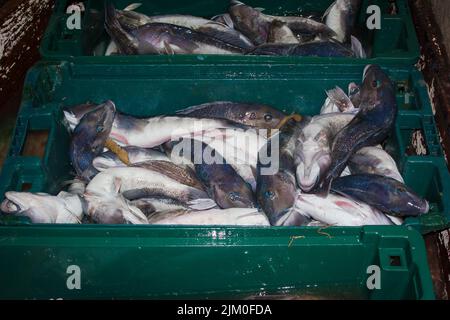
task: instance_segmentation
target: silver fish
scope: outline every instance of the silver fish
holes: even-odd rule
[[[344,43],[350,40],[350,35],[355,23],[356,17],[361,4],[361,0],[336,0],[326,11],[324,15],[325,24],[337,33],[333,38],[343,43]]]
[[[321,222],[327,225],[336,226],[352,226],[375,225],[391,225],[394,223],[381,212],[364,203],[333,194],[329,194],[326,198],[321,197],[314,194],[298,194],[293,208],[292,209],[297,213],[310,218]]]
[[[371,174],[375,174],[392,178],[402,183],[404,183],[403,177],[401,175],[397,167],[395,160],[385,151],[379,146],[376,147],[365,147],[361,149],[352,156],[349,161],[348,165],[350,170],[352,174],[367,173]]]
[[[156,213],[149,216],[148,220],[150,224],[163,225],[223,225],[258,226],[268,226],[270,225],[265,214],[253,208],[230,208],[228,209],[213,209],[202,211],[196,211],[180,210]]]
[[[118,47],[121,53],[130,55],[141,54],[240,54],[244,53],[244,49],[223,41],[215,37],[210,36],[204,33],[180,26],[167,23],[149,23],[127,31],[121,24],[112,5],[106,7],[105,24],[106,30]]]
[[[36,194],[34,193],[9,191],[5,193],[5,199],[1,205],[1,209],[4,213],[27,217],[34,223],[81,223],[83,216],[83,206],[80,196],[62,192],[57,196],[42,193]]]
[[[326,173],[331,163],[331,147],[335,135],[353,119],[354,115],[350,113],[328,113],[330,114],[321,115],[313,117],[303,129],[298,139],[294,153],[294,162],[296,166],[296,170],[297,182],[299,186],[303,191],[308,192],[312,190],[320,181],[321,177]]]
[[[322,37],[331,37],[336,33],[324,24],[309,18],[294,16],[273,16],[264,14],[258,10],[247,5],[239,1],[233,0],[229,9],[229,13],[233,22],[235,27],[251,40],[256,45],[260,45],[265,43],[268,37],[270,26],[273,20],[278,20],[286,24],[295,34],[319,36]]]
[[[137,147],[131,146],[122,148],[127,152],[131,164],[134,164],[151,160],[157,160],[170,161],[168,157],[162,152],[151,149]],[[109,168],[116,167],[127,166],[119,158],[116,154],[110,151],[106,151],[99,156],[94,159],[92,163],[95,168],[99,171],[103,171]]]

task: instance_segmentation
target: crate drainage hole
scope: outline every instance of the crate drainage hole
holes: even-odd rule
[[[389,257],[390,261],[390,266],[401,266],[401,261],[400,256],[391,256]]]
[[[45,148],[48,140],[49,130],[28,130],[26,136],[24,145],[21,154],[23,156],[33,156],[43,158],[45,152]]]

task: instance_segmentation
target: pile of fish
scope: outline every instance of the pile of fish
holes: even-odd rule
[[[134,11],[139,8],[141,4],[132,4],[121,10],[117,10],[111,5],[105,5],[105,28],[112,41],[104,51],[104,55],[119,54],[129,55],[148,54],[232,54],[299,56],[341,57],[355,57],[362,58],[366,57],[362,44],[353,34],[356,17],[360,9],[361,0],[336,0],[319,19],[311,17],[293,16],[275,16],[266,14],[259,8],[254,8],[236,0],[231,0],[228,13],[220,14],[209,19],[194,16],[177,14],[150,16]],[[96,49],[93,54],[97,54],[102,50]]]
[[[404,217],[421,215],[428,212],[430,204],[406,186],[394,160],[381,146],[393,130],[397,112],[394,85],[382,69],[375,65],[368,65],[364,71],[361,84],[351,83],[347,94],[339,87],[329,90],[319,116],[305,117],[295,114],[288,115],[269,105],[223,101],[212,102],[186,108],[172,115],[138,118],[120,113],[111,100],[98,105],[89,103],[64,109],[64,119],[71,134],[70,156],[76,175],[57,196],[41,193],[7,192],[0,209],[5,213],[26,216],[36,223],[75,223],[205,225],[303,226],[348,226],[401,224]]]

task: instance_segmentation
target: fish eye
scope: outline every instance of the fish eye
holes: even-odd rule
[[[100,125],[101,126],[97,126],[96,131],[98,133],[103,131],[104,129],[104,127]]]
[[[273,117],[271,114],[267,114],[264,116],[264,120],[267,122],[268,122],[272,121]]]
[[[239,199],[240,197],[239,198],[239,193],[234,191],[232,193],[231,191],[228,195],[228,196],[231,201],[235,201]]]
[[[270,199],[271,200],[275,197],[275,193],[271,191],[266,191],[265,193],[264,191],[264,196],[266,199]]]
[[[372,87],[375,88],[379,88],[381,85],[381,81],[377,80],[373,80],[372,83]]]

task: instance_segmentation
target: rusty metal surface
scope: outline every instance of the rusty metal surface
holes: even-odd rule
[[[421,58],[417,66],[422,72],[429,89],[429,93],[446,158],[449,166],[450,152],[450,61],[444,41],[450,38],[449,30],[446,25],[441,23],[443,29],[446,33],[444,38],[439,25],[435,18],[431,1],[433,1],[435,11],[439,9],[440,4],[448,6],[448,3],[426,0],[410,0],[416,32],[421,46]],[[425,239],[427,250],[430,269],[437,299],[450,299],[450,246],[449,242],[450,234],[450,230],[444,230],[444,231],[427,235]]]

